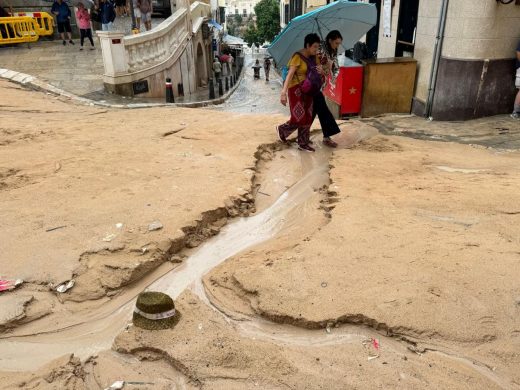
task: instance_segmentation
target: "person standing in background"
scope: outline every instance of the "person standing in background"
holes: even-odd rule
[[[264,60],[264,70],[266,81],[267,83],[269,80],[269,75],[271,66],[271,62],[268,56]]]
[[[62,39],[62,44],[66,46],[65,33],[66,32],[69,40],[67,41],[74,46],[74,42],[72,41],[71,26],[70,22],[71,12],[69,6],[62,0],[57,0],[52,4],[51,12],[56,15],[58,30]]]
[[[110,0],[100,0],[99,11],[101,19],[102,29],[104,31],[112,31],[112,26],[116,16],[114,5]]]
[[[138,5],[138,0],[131,0],[132,6],[134,10],[135,24],[135,26],[139,31],[141,27],[141,12]]]
[[[151,0],[137,0],[138,7],[140,10],[141,15],[141,19],[143,22],[147,31],[151,30],[152,26],[151,25],[151,17],[153,10],[152,4]]]
[[[220,79],[221,75],[222,67],[218,57],[215,57],[213,65],[213,70],[215,75],[215,79],[218,81]]]
[[[78,10],[76,13],[76,19],[78,26],[80,30],[80,50],[83,50],[84,38],[88,38],[92,46],[90,50],[94,50],[94,44],[92,34],[91,25],[91,21],[90,16],[88,12],[81,1],[78,5]]]

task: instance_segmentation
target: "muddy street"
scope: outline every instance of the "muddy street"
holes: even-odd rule
[[[23,285],[0,296],[0,370],[1,388],[105,389],[117,380],[135,381],[144,389],[261,389],[426,388],[520,388],[518,341],[520,333],[518,212],[520,179],[518,150],[488,148],[451,139],[446,142],[397,136],[385,130],[396,125],[379,117],[377,123],[353,120],[342,124],[338,150],[323,147],[319,129],[312,134],[317,153],[304,153],[278,142],[273,128],[288,114],[276,101],[280,82],[253,81],[250,67],[234,95],[222,106],[204,110],[169,108],[122,110],[87,107],[1,82],[0,87],[10,97],[10,106],[0,106],[0,202],[5,205],[0,230],[2,276],[23,278]],[[130,324],[137,294],[144,290],[163,291],[172,297],[182,318],[172,330],[146,331]],[[19,118],[24,100],[34,101],[34,111]],[[57,285],[73,278],[75,285],[65,293],[56,292]],[[141,120],[145,112],[150,125],[145,130],[130,125]],[[415,118],[399,118],[399,126],[413,129]]]

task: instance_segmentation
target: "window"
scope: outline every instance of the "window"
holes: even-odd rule
[[[243,9],[243,16],[246,17],[247,15],[247,9]]]
[[[237,8],[235,8],[235,15],[238,15],[238,11],[239,12]]]

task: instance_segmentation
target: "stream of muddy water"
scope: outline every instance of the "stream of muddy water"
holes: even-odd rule
[[[178,267],[174,268],[171,264],[164,264],[145,278],[95,312],[79,313],[72,318],[66,317],[62,323],[50,323],[45,319],[17,328],[11,335],[0,338],[0,370],[17,371],[34,370],[53,359],[68,353],[73,353],[81,358],[85,358],[102,350],[109,349],[116,335],[123,330],[130,320],[137,294],[144,289],[165,292],[175,299],[187,288],[200,282],[201,278],[212,269],[233,255],[266,241],[292,226],[304,223],[308,211],[315,210],[317,206],[316,202],[309,203],[309,199],[316,195],[319,189],[328,184],[329,180],[328,174],[330,149],[318,148],[317,153],[301,153],[293,147],[280,152],[284,166],[278,165],[279,175],[265,174],[262,186],[262,190],[271,192],[257,195],[267,197],[271,200],[263,203],[263,210],[252,216],[233,220],[216,236],[204,243]],[[361,135],[356,135],[353,139],[358,140]]]
[[[205,242],[177,267],[167,262],[97,310],[81,312],[64,318],[63,323],[52,323],[45,318],[15,329],[12,334],[0,338],[0,371],[31,371],[65,354],[72,353],[83,359],[104,350],[110,349],[114,339],[130,322],[137,294],[145,289],[165,292],[175,299],[188,287],[208,305],[220,312],[241,335],[255,339],[261,339],[278,344],[306,346],[307,347],[357,343],[372,337],[382,337],[374,329],[352,325],[343,325],[329,333],[322,330],[304,329],[285,324],[277,324],[261,318],[249,318],[238,321],[214,306],[207,296],[201,281],[203,276],[230,257],[268,241],[312,219],[312,213],[316,213],[321,197],[318,191],[329,184],[329,162],[331,151],[318,144],[316,153],[301,153],[293,146],[276,153],[272,161],[264,163],[264,169],[259,172],[256,191],[256,205],[258,212],[251,217],[234,219],[216,236]],[[503,388],[505,383],[485,366],[454,354],[449,357],[462,362]],[[354,130],[344,135],[343,146],[349,146],[373,135]],[[405,354],[408,346],[399,340],[387,337],[385,341],[386,348],[398,354]]]

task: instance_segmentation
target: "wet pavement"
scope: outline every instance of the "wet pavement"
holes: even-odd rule
[[[99,41],[95,36],[94,40],[95,50],[90,50],[91,46],[87,40],[84,45],[84,50],[80,51],[80,39],[74,39],[74,45],[67,44],[63,47],[61,39],[51,40],[42,39],[30,45],[23,44],[10,47],[0,47],[0,67],[31,75],[36,77],[58,88],[82,97],[87,97],[91,96],[109,99],[110,95],[104,92],[103,78],[104,68]],[[115,21],[114,30],[123,31],[127,34],[131,34],[131,17],[118,17]],[[151,25],[155,26],[166,19],[154,18]]]
[[[454,142],[463,144],[478,145],[491,148],[505,150],[520,150],[520,120],[514,119],[507,115],[501,115],[468,121],[451,122],[433,121],[424,118],[408,115],[387,115],[380,117],[363,119],[363,122],[371,124],[384,134],[402,136],[424,140],[444,142]]]
[[[255,59],[262,59],[263,57],[257,56],[253,57],[248,55],[245,60],[244,65],[245,71],[244,76],[239,85],[231,97],[223,104],[211,108],[213,109],[227,112],[240,113],[263,114],[275,113],[289,116],[289,109],[281,105],[279,98],[282,84],[280,77],[273,69],[270,74],[270,81],[266,82],[263,68],[261,71],[261,79],[257,80],[253,79],[253,71],[252,66]]]
[[[76,45],[62,45],[60,40],[54,41],[40,41],[30,47],[23,45],[0,49],[0,68],[6,68],[32,75],[54,86],[82,97],[109,104],[164,103],[164,99],[124,97],[107,93],[103,86],[102,76],[104,69],[99,45],[92,51],[87,49],[79,52],[79,43],[76,39]],[[511,118],[507,115],[503,115],[462,122],[441,122],[408,115],[386,115],[380,117],[363,119],[352,118],[372,125],[384,134],[405,136],[419,139],[480,145],[500,149],[520,150],[520,121]],[[260,80],[254,80],[252,66],[256,58],[262,59],[264,55],[246,56],[244,77],[230,98],[223,104],[208,108],[226,112],[250,114],[281,114],[289,118],[289,109],[280,104],[279,97],[281,86],[281,77],[272,69],[270,82],[266,82],[264,73],[262,68]],[[209,94],[207,89],[201,89],[192,94],[176,99],[176,103],[200,101],[208,100]],[[130,33],[131,22],[129,17],[116,18],[116,29]],[[153,18],[154,26],[164,20]],[[315,126],[320,126],[317,120]]]
[[[348,120],[353,121],[358,121],[372,125],[383,134],[401,136],[424,140],[479,145],[496,149],[513,150],[520,150],[520,121],[513,119],[507,115],[501,115],[468,121],[452,122],[431,121],[427,119],[410,115],[393,115],[389,114],[374,118],[362,118],[354,117]],[[246,60],[244,77],[239,86],[231,97],[223,104],[210,108],[217,110],[236,113],[267,114],[281,114],[289,117],[289,109],[280,104],[279,98],[282,82],[280,76],[273,70],[270,75],[270,81],[266,83],[263,68],[261,72],[261,80],[254,80],[252,66],[256,57],[262,60],[263,56],[248,56]],[[319,128],[319,122],[316,120],[313,126]]]

